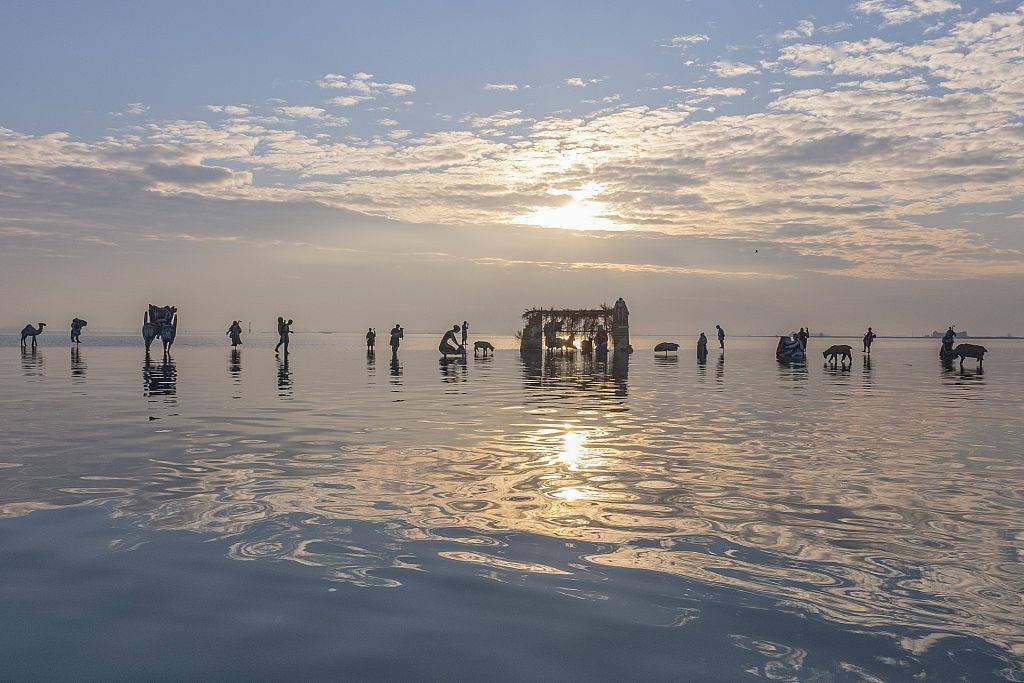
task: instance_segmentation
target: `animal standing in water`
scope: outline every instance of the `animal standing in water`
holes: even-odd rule
[[[76,344],[80,344],[80,335],[83,328],[88,325],[87,321],[75,317],[71,322],[70,331],[71,339],[71,343]]]
[[[823,357],[829,362],[835,365],[840,357],[842,366],[846,367],[846,361],[849,360],[852,367],[852,347],[849,345],[832,345],[823,352]]]
[[[147,354],[154,339],[159,336],[163,339],[165,352],[169,350],[170,345],[164,336],[165,330],[172,344],[176,333],[176,307],[172,306],[159,307],[149,304],[148,309],[144,316],[142,331]]]
[[[37,336],[42,333],[46,323],[40,322],[36,324],[39,326],[34,328],[31,324],[26,325],[21,332],[21,345],[24,349],[26,345],[26,339],[31,336],[31,345],[34,349],[37,345]]]
[[[478,351],[481,351],[484,357],[488,356],[488,351],[493,357],[494,349],[492,344],[486,341],[475,341],[474,344],[474,356],[476,356]]]
[[[963,343],[956,346],[948,357],[949,362],[956,358],[959,358],[959,365],[962,370],[965,358],[973,358],[977,360],[979,369],[983,369],[983,360],[984,356],[987,352],[986,348],[980,345],[967,343]]]

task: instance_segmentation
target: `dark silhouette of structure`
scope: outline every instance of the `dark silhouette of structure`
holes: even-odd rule
[[[863,338],[863,353],[870,353],[871,346],[873,342],[877,336],[873,331],[870,325]]]
[[[823,352],[823,357],[829,362],[834,365],[837,363],[837,359],[841,358],[842,367],[846,368],[846,362],[849,361],[852,368],[852,347],[849,345],[832,345]]]
[[[242,344],[240,337],[242,330],[240,326],[239,321],[235,320],[229,327],[226,333],[230,338],[231,344],[232,347],[236,347]]]
[[[290,328],[294,321],[290,319],[286,322],[285,322],[283,317],[278,317],[278,327],[279,341],[275,348],[275,353],[278,353],[281,346],[283,346],[285,355],[287,355],[289,351],[289,339],[292,332]]]
[[[781,336],[777,345],[776,352],[777,360],[784,363],[801,363],[806,361],[806,354],[798,332],[793,332],[790,337]]]
[[[71,343],[76,344],[80,344],[80,335],[82,330],[88,323],[84,320],[76,317],[71,321],[70,332]]]
[[[657,344],[654,348],[655,353],[663,353],[666,355],[670,352],[677,352],[679,348],[679,344],[672,342],[662,342]]]
[[[444,334],[437,348],[445,358],[449,355],[465,355],[466,351],[465,346],[458,343],[457,336],[460,331],[460,326],[456,324],[453,328]]]
[[[21,346],[26,347],[26,338],[31,337],[31,347],[35,348],[37,345],[37,336],[43,333],[43,329],[46,325],[46,323],[41,322],[37,323],[38,327],[28,324],[21,330]]]
[[[619,298],[612,307],[604,305],[596,309],[530,309],[524,312],[525,326],[519,335],[521,352],[526,353],[568,348],[567,342],[573,342],[577,338],[586,341],[594,341],[599,357],[606,355],[610,335],[615,354],[629,354],[632,350],[629,341],[628,309],[623,299]]]

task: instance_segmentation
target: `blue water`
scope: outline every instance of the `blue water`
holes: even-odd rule
[[[16,338],[0,337],[0,666],[4,678],[522,678],[705,680],[1024,680],[1024,343],[991,340],[984,371],[942,368],[931,340],[878,340],[870,362],[858,352],[849,371],[827,369],[818,359],[825,340],[812,340],[808,366],[779,366],[771,339],[737,339],[699,365],[690,350],[659,359],[649,350],[659,339],[638,338],[628,368],[568,358],[524,362],[509,338],[494,338],[494,358],[439,363],[435,336],[410,336],[393,365],[385,348],[368,360],[358,335],[295,335],[287,364],[273,355],[270,335],[252,335],[236,355],[221,335],[181,334],[166,362],[158,352],[147,362],[137,339],[87,332],[80,351],[72,355],[62,334],[46,332],[36,352],[20,352]]]

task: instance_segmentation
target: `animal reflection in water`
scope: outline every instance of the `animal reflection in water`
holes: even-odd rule
[[[23,346],[21,349],[21,364],[26,376],[33,377],[39,377],[43,376],[44,358],[43,353],[38,350],[35,346],[28,347]]]
[[[283,399],[291,399],[293,394],[293,385],[292,372],[290,365],[289,357],[286,353],[283,357],[277,357],[278,370],[277,374],[278,396]]]
[[[159,364],[155,364],[147,352],[143,365],[144,397],[157,396],[172,397],[176,395],[177,373],[175,361],[168,355],[164,356]]]

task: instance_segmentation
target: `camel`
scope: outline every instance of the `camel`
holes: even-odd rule
[[[34,349],[37,345],[37,336],[42,333],[46,323],[40,322],[36,324],[39,326],[34,328],[31,324],[26,325],[21,332],[21,345],[24,349],[26,345],[26,338],[31,337],[31,345]]]
[[[951,363],[954,358],[960,357],[959,365],[962,370],[965,358],[975,358],[978,362],[978,368],[982,370],[984,354],[988,352],[985,347],[979,345],[967,343],[963,343],[957,345],[948,356],[947,360]]]
[[[177,324],[176,307],[157,307],[150,304],[147,311],[144,315],[144,323],[142,329],[146,350],[148,353],[154,339],[158,336],[162,338],[165,355],[169,351],[175,337]]]
[[[659,353],[664,352],[666,356],[670,352],[677,352],[679,348],[679,344],[671,342],[661,342],[654,347],[655,353]]]
[[[834,365],[836,364],[838,359],[841,357],[841,364],[845,367],[846,361],[849,360],[852,367],[852,347],[849,345],[832,345],[823,352],[823,357]]]
[[[478,350],[483,352],[483,356],[486,357],[489,351],[493,357],[494,349],[492,344],[486,341],[475,341],[474,344],[474,356],[476,356]]]
[[[163,344],[164,354],[168,355],[176,335],[176,331],[177,319],[175,314],[170,322],[165,322],[160,329],[160,336]]]

